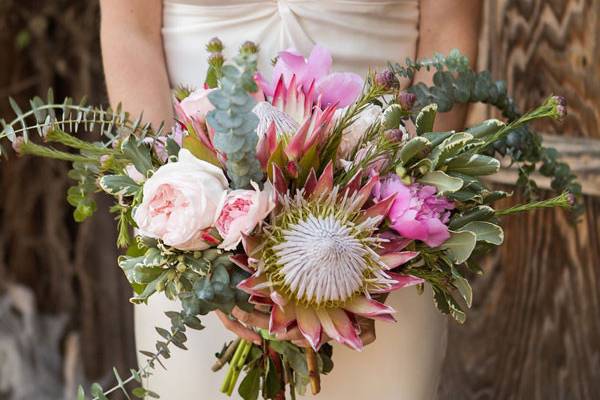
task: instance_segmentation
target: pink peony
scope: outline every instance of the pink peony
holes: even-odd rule
[[[299,53],[292,49],[280,52],[277,63],[275,65],[271,82],[269,83],[258,73],[257,80],[265,95],[273,96],[278,81],[283,78],[285,86],[289,86],[293,75],[306,93],[314,83],[314,89],[323,107],[333,104],[340,108],[346,107],[354,102],[362,91],[363,81],[359,75],[353,73],[343,72],[330,73],[332,62],[331,52],[317,44],[313,49],[308,59]]]
[[[214,107],[208,98],[208,94],[215,89],[197,89],[189,94],[188,96],[179,103],[180,106],[188,118],[197,118],[200,122],[205,122],[206,115],[215,108]]]
[[[138,231],[140,235],[162,240],[166,244],[181,250],[202,250],[211,246],[204,240],[208,237],[206,231],[211,228],[216,218],[218,207],[225,195],[228,187],[228,182],[221,169],[207,162],[198,159],[185,149],[180,149],[178,161],[169,163],[159,168],[145,183],[143,189],[143,201],[136,209],[133,217],[138,227]]]
[[[395,194],[394,202],[388,213],[391,228],[406,238],[422,241],[430,247],[438,247],[450,237],[446,224],[449,220],[450,212],[454,207],[452,202],[441,196],[436,196],[437,189],[433,186],[418,184],[405,185],[397,175],[389,175],[375,187],[373,193],[375,200],[381,200]]]
[[[227,250],[235,249],[242,239],[242,233],[248,234],[258,225],[264,220],[273,209],[275,205],[272,186],[267,181],[263,191],[260,191],[257,185],[253,183],[254,190],[234,190],[227,194],[219,208],[218,217],[214,225],[224,240],[218,247]]]

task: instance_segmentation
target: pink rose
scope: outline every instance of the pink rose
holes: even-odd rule
[[[188,96],[179,103],[182,109],[189,118],[198,118],[201,122],[205,122],[205,118],[208,113],[209,112],[214,109],[214,107],[208,98],[208,94],[215,89],[197,89],[189,94]]]
[[[242,233],[249,233],[266,218],[273,209],[275,205],[272,186],[268,181],[261,192],[257,185],[252,183],[254,190],[234,190],[227,194],[220,207],[219,215],[215,223],[216,228],[224,241],[217,247],[227,250],[235,249],[240,242],[242,237]]]
[[[373,193],[375,200],[382,200],[395,193],[395,200],[388,214],[391,224],[389,226],[405,238],[423,241],[428,247],[438,247],[450,237],[446,224],[450,216],[450,210],[454,208],[454,203],[441,196],[436,196],[437,189],[433,186],[418,184],[405,185],[397,175],[393,174],[383,179],[374,189]]]
[[[181,149],[178,156],[178,161],[169,163],[159,168],[145,183],[143,189],[143,201],[136,209],[133,217],[138,226],[139,235],[160,239],[166,244],[181,250],[202,250],[211,246],[204,240],[207,230],[213,226],[219,206],[226,194],[228,187],[228,182],[221,169],[207,162],[198,159],[185,149]]]

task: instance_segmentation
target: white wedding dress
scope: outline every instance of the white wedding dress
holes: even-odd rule
[[[388,60],[403,61],[407,57],[414,58],[417,44],[419,7],[418,0],[278,0],[179,0],[164,2],[163,38],[171,83],[198,86],[203,84],[206,68],[206,44],[214,35],[219,37],[232,55],[243,41],[254,40],[261,46],[259,68],[270,69],[270,61],[280,50],[292,47],[308,55],[313,45],[318,42],[333,52],[334,70],[355,72],[364,75],[370,67],[383,67]],[[321,379],[323,390],[317,397],[322,400],[374,399],[381,400],[435,400],[442,361],[445,353],[447,321],[434,307],[430,289],[420,296],[413,286],[392,294],[387,302],[397,310],[395,324],[377,322],[377,341],[358,353],[337,344],[334,348],[334,371]],[[206,330],[188,332],[188,351],[174,350],[171,358],[165,362],[167,370],[158,369],[149,379],[148,387],[159,393],[164,400],[215,400],[228,398],[218,391],[226,371],[214,373],[210,370],[215,354],[232,335],[223,328],[214,315],[202,318]],[[138,350],[153,349],[157,337],[154,326],[169,327],[169,322],[163,311],[178,310],[179,304],[171,302],[161,295],[154,295],[147,305],[136,306],[135,323]]]

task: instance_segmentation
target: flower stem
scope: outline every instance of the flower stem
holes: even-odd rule
[[[211,368],[213,372],[217,372],[230,360],[231,360],[241,340],[239,337],[230,343],[221,357],[217,359],[217,360]]]
[[[496,211],[496,216],[505,216],[517,213],[531,211],[536,209],[547,208],[561,207],[562,208],[570,208],[573,203],[573,195],[567,192],[563,192],[562,194],[553,198],[541,201],[522,204],[517,205],[506,209]]]
[[[230,363],[230,367],[224,380],[221,388],[221,392],[231,396],[236,384],[239,377],[239,374],[245,363],[247,357],[252,347],[252,343],[248,341],[240,339],[232,358]]]
[[[317,395],[321,390],[319,369],[318,368],[317,356],[315,351],[310,347],[306,347],[306,358],[312,394]]]

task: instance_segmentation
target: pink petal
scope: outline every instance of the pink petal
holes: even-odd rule
[[[422,240],[430,247],[437,247],[444,243],[448,239],[450,238],[450,233],[448,232],[448,228],[443,222],[436,218],[431,218],[424,221],[427,228],[427,238]]]
[[[348,195],[352,195],[354,193],[359,190],[360,185],[363,175],[361,171],[358,171],[350,180],[344,188],[344,191],[346,191]]]
[[[416,285],[421,284],[425,282],[422,278],[420,278],[410,275],[389,272],[388,274],[391,278],[397,282],[397,283],[393,285],[394,289],[398,289],[402,288]]]
[[[271,306],[274,304],[273,303],[270,298],[258,295],[251,295],[248,301],[249,303],[257,305],[266,305]]]
[[[378,217],[382,217],[386,216],[392,205],[395,199],[395,194],[394,194],[377,203],[369,208],[365,210],[364,214],[359,218],[358,222],[361,222],[370,218]]]
[[[344,310],[338,309],[328,310],[329,315],[335,326],[335,327],[341,338],[343,343],[355,350],[360,351],[363,349],[363,343],[359,336],[355,325]]]
[[[302,306],[296,305],[296,316],[298,327],[300,331],[312,347],[316,350],[320,347],[322,327],[315,312]]]
[[[388,269],[390,270],[402,265],[418,256],[420,252],[410,251],[403,252],[393,252],[382,255],[380,258],[383,263],[387,265]]]
[[[288,188],[287,183],[287,182],[283,173],[279,167],[278,165],[273,163],[273,182],[272,182],[274,187],[278,193],[283,194],[287,193]]]
[[[317,184],[317,180],[315,171],[312,167],[304,185],[305,195],[306,197],[310,196],[313,192]]]
[[[346,310],[354,314],[368,318],[388,321],[393,319],[391,314],[396,313],[394,309],[373,299],[369,299],[363,296],[358,296],[343,307]]]
[[[335,104],[337,108],[343,108],[353,103],[359,96],[362,91],[364,82],[362,78],[358,75],[353,73],[332,73],[321,79],[317,82],[316,90],[321,100],[322,105],[327,106],[331,104]]]
[[[248,272],[253,273],[255,272],[248,265],[248,258],[247,254],[243,253],[244,254],[239,254],[231,255],[229,258],[231,261],[242,269]]]
[[[266,169],[269,158],[273,151],[272,146],[272,141],[275,136],[275,147],[276,145],[276,126],[274,122],[272,122],[269,127],[267,131],[259,140],[257,147],[256,156],[260,163],[263,170]]]
[[[314,190],[311,196],[313,198],[317,198],[322,195],[330,192],[333,188],[333,164],[331,160],[325,168],[323,172],[319,178]]]
[[[329,314],[329,311],[324,309],[317,309],[316,313],[324,332],[332,339],[340,343],[343,343],[343,338],[342,338]]]
[[[331,68],[333,60],[330,51],[326,48],[317,44],[313,48],[307,62],[304,74],[302,78],[302,81],[304,85],[304,89],[307,90],[313,81],[317,81],[327,75]]]
[[[307,119],[293,136],[284,151],[290,160],[295,160],[299,159],[302,154],[310,125],[311,123],[310,119]]]
[[[356,201],[355,205],[356,209],[360,209],[370,197],[374,186],[379,182],[379,177],[376,173],[375,175],[371,176],[365,185],[361,188],[356,196]]]
[[[255,274],[237,284],[237,288],[243,291],[252,295],[262,296],[269,297],[270,291],[268,288],[269,284],[265,276],[266,275],[257,275]]]
[[[276,304],[281,307],[287,306],[286,305],[290,302],[278,292],[276,291],[272,291],[270,295],[271,300]]]
[[[284,307],[274,306],[271,311],[271,314],[269,324],[269,333],[274,334],[281,333],[285,333],[290,325],[295,321],[296,315],[293,302],[288,304],[288,305]]]
[[[254,255],[257,251],[261,249],[263,242],[259,236],[249,235],[241,231],[242,240],[242,244],[245,252],[248,256]]]
[[[257,73],[256,75],[255,73],[255,80],[264,94],[265,96],[269,96],[269,97],[273,96],[274,89],[272,84],[269,80],[268,82],[261,73]]]

